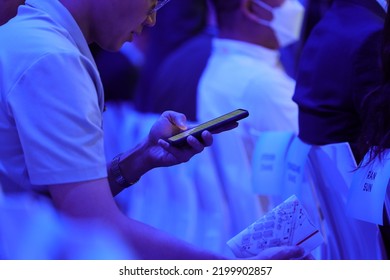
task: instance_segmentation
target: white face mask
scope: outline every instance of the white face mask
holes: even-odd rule
[[[260,0],[251,0],[256,4],[269,11],[273,14],[273,19],[270,21],[260,19],[258,23],[271,27],[274,31],[279,43],[279,46],[282,47],[286,46],[299,40],[299,38],[303,22],[304,14],[304,8],[301,3],[297,0],[286,0],[281,6],[277,7],[272,7],[265,3]]]

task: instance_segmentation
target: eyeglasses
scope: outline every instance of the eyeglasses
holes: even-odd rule
[[[171,0],[158,0],[156,6],[148,12],[150,13],[148,14],[152,14],[155,13],[170,1]]]

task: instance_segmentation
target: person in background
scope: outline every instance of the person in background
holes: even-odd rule
[[[281,0],[265,1],[260,0],[246,1],[231,0],[228,4],[224,1],[212,1],[215,8],[219,31],[217,38],[213,39],[213,49],[207,65],[201,77],[198,88],[198,116],[201,121],[205,121],[239,107],[247,109],[251,115],[250,129],[258,131],[269,130],[285,130],[298,132],[297,115],[297,107],[291,99],[294,90],[295,82],[285,72],[281,66],[279,59],[279,49],[298,41],[304,14],[304,7],[296,0]]]
[[[326,11],[330,6],[333,0],[301,0],[301,2],[305,8],[305,14],[302,27],[299,41],[286,47],[281,49],[281,61],[285,68],[287,73],[296,80],[298,64],[301,51],[305,43],[313,28],[318,22],[322,17]]]
[[[19,9],[18,15],[0,27],[0,40],[2,44],[0,51],[0,180],[5,196],[11,193],[29,193],[49,197],[57,212],[89,224],[91,219],[101,222],[121,236],[128,247],[141,259],[224,259],[220,255],[194,246],[123,215],[112,197],[135,183],[145,173],[154,168],[174,165],[187,161],[212,143],[214,137],[208,132],[203,132],[201,142],[192,136],[187,139],[188,146],[180,149],[171,146],[163,139],[186,128],[185,115],[170,111],[163,113],[152,127],[147,137],[136,147],[119,155],[107,164],[104,152],[104,144],[102,124],[102,115],[104,108],[104,96],[102,84],[88,44],[95,43],[106,50],[118,51],[126,41],[131,41],[135,34],[140,34],[144,28],[154,26],[156,22],[156,12],[169,1],[153,1],[137,0],[133,1],[115,0],[97,1],[89,0],[28,0]],[[286,259],[302,257],[303,250],[296,246],[271,248],[257,255],[253,259]]]
[[[231,193],[228,197],[230,205],[235,205],[239,194],[247,193],[248,197],[255,197],[251,187],[252,158],[257,137],[262,131],[286,131],[298,133],[298,108],[292,100],[295,85],[295,81],[286,73],[280,62],[280,49],[298,41],[304,14],[304,8],[298,0],[231,0],[227,1],[213,0],[219,35],[212,40],[212,53],[199,81],[197,99],[197,116],[199,121],[203,122],[238,108],[249,110],[249,117],[242,121],[238,129],[229,133],[224,139],[216,137],[212,151],[218,167],[222,186]],[[265,206],[264,211],[270,210],[269,206]],[[254,219],[249,214],[248,219]]]
[[[323,16],[330,6],[332,4],[333,0],[304,0],[306,9],[304,21],[301,34],[301,42],[304,46],[304,44],[309,36],[313,28],[319,21]]]
[[[149,32],[149,42],[148,46],[145,50],[145,61],[137,88],[134,101],[136,111],[147,113],[152,112],[156,112],[153,108],[156,104],[155,98],[156,94],[154,90],[155,79],[158,74],[160,68],[168,56],[173,54],[176,49],[181,47],[193,37],[203,33],[207,25],[207,0],[182,0],[178,1],[172,1],[170,10],[162,10],[158,16],[159,20],[159,24]],[[149,77],[154,77],[152,83]],[[175,25],[175,32],[171,31]],[[155,46],[159,46],[156,50]]]
[[[299,138],[308,144],[321,145],[343,142],[349,142],[357,160],[360,161],[360,157],[356,151],[355,145],[362,126],[362,105],[367,94],[378,86],[381,80],[381,71],[379,62],[380,42],[381,44],[385,12],[383,1],[361,0],[333,0],[332,4],[319,22],[315,25],[307,39],[300,55],[297,78],[297,82],[293,99],[299,107]]]
[[[171,53],[162,63],[156,72],[156,78],[151,87],[150,93],[152,97],[149,101],[150,112],[160,113],[166,110],[174,110],[182,112],[186,114],[188,121],[197,122],[196,110],[197,102],[197,89],[200,77],[206,65],[211,52],[212,39],[217,35],[217,28],[215,20],[215,16],[212,5],[209,0],[207,0],[207,9],[208,21],[203,31],[195,35],[187,40]]]

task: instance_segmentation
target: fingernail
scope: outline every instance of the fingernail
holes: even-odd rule
[[[171,145],[170,144],[162,139],[159,139],[158,142],[159,145],[164,148],[167,148]]]
[[[187,128],[187,126],[183,123],[179,123],[177,126],[182,130],[186,130]]]

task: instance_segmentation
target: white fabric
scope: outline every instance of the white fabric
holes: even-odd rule
[[[157,120],[158,116],[153,114],[149,117],[143,116],[134,109],[132,102],[112,102],[108,101],[106,104],[106,110],[103,114],[104,124],[103,126],[104,130],[104,141],[106,158],[109,162],[117,155],[135,147],[148,133],[153,121]]]
[[[50,202],[42,199],[38,200],[33,199],[28,195],[9,195],[0,202],[0,259],[22,260],[83,259],[93,260],[122,259],[133,259],[138,257],[125,245],[124,240],[114,231],[109,227],[94,220],[83,222],[59,215],[58,211],[53,208]]]
[[[295,136],[292,132],[276,131],[268,131],[260,133],[255,145],[252,162],[252,185],[254,191],[259,194],[280,196],[283,194],[284,186],[284,180],[286,156],[290,146]]]
[[[295,83],[281,68],[279,62],[279,53],[256,45],[232,40],[216,38],[213,42],[213,52],[199,83],[197,105],[197,115],[201,122],[211,119],[240,107],[249,111],[250,116],[243,122],[240,130],[242,134],[249,135],[251,129],[258,131],[278,130],[298,132],[298,110],[296,105],[292,100]]]
[[[0,28],[1,47],[0,52],[0,179],[4,191],[13,191],[30,189],[35,185],[42,185],[71,182],[101,178],[107,175],[103,143],[102,115],[103,105],[103,91],[99,75],[87,44],[77,24],[67,10],[58,1],[44,0],[27,0],[25,5],[20,7],[18,16]]]

